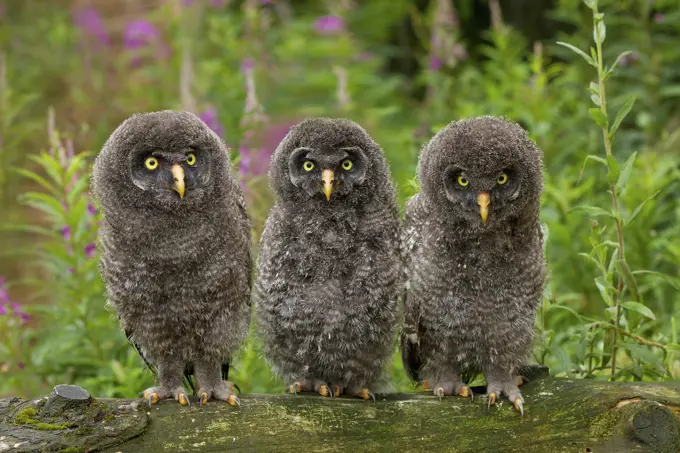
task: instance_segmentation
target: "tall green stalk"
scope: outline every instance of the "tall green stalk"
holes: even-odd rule
[[[615,379],[616,369],[616,356],[621,328],[620,324],[624,289],[628,290],[639,305],[641,299],[632,273],[626,261],[624,235],[624,222],[617,195],[626,184],[632,170],[635,154],[628,159],[622,169],[612,153],[612,143],[614,136],[622,121],[630,110],[635,100],[634,96],[629,98],[617,114],[614,122],[610,125],[607,106],[605,81],[609,78],[621,58],[631,52],[623,52],[609,68],[604,65],[602,48],[606,37],[606,28],[603,14],[598,11],[597,0],[583,0],[592,11],[593,17],[593,36],[596,46],[590,48],[590,55],[567,43],[557,42],[582,56],[597,72],[597,83],[591,82],[589,86],[592,101],[597,107],[589,109],[590,116],[601,129],[605,151],[605,158],[589,155],[586,160],[595,160],[607,167],[609,188],[612,202],[612,210],[608,211],[595,207],[588,207],[587,211],[596,216],[605,216],[613,219],[616,225],[617,245],[612,252],[611,262],[616,261],[617,284],[609,299],[606,287],[604,293],[605,301],[615,309],[611,355],[611,379]],[[604,271],[606,281],[613,277],[614,271]]]

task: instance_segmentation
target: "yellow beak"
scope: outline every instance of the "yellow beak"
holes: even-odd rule
[[[184,197],[185,191],[185,177],[183,168],[178,164],[174,164],[171,168],[172,173],[174,182],[173,184],[173,188],[179,195],[181,199]]]
[[[477,200],[480,210],[480,214],[484,225],[487,223],[488,213],[488,207],[490,203],[490,196],[489,192],[480,192],[478,195]]]
[[[331,195],[333,191],[334,187],[334,171],[329,169],[325,169],[322,173],[323,193],[325,194],[327,201],[330,201]]]

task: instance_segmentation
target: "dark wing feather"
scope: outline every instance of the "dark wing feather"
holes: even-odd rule
[[[410,293],[409,275],[411,274],[413,262],[412,258],[414,253],[421,244],[421,238],[420,234],[422,217],[424,213],[420,207],[418,195],[416,195],[406,202],[406,216],[402,236],[401,246],[407,274],[405,279],[406,283],[404,290],[404,322],[400,336],[400,345],[402,361],[405,370],[410,379],[420,382],[419,371],[424,363],[420,349],[420,341],[424,333],[420,321],[420,310],[419,303],[414,294]]]

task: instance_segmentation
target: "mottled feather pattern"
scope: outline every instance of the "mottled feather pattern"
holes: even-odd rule
[[[98,157],[93,170],[93,193],[103,206],[104,222],[99,233],[101,252],[100,270],[108,292],[108,302],[115,310],[122,327],[147,360],[154,364],[164,357],[175,357],[188,364],[198,360],[227,362],[245,338],[250,320],[250,284],[252,264],[250,254],[250,227],[241,190],[233,175],[227,149],[223,142],[192,113],[166,111],[133,116],[121,125],[108,140]],[[212,172],[210,186],[170,206],[130,182],[129,152],[141,148],[171,150],[195,149],[209,155]]]
[[[397,305],[401,290],[402,263],[399,251],[399,217],[395,193],[383,153],[363,130],[348,120],[315,119],[303,122],[292,130],[273,156],[270,178],[278,199],[268,218],[262,235],[255,290],[258,329],[264,340],[265,356],[275,372],[288,381],[312,378],[349,387],[371,386],[379,381],[391,356],[395,337]],[[345,198],[328,202],[324,199],[309,199],[295,190],[287,176],[287,160],[291,150],[299,146],[322,147],[359,146],[365,151],[369,161],[366,183],[356,188]]]
[[[540,152],[519,126],[501,119],[482,117],[453,123],[434,137],[421,153],[419,168],[422,192],[408,201],[402,239],[408,279],[405,300],[405,319],[400,340],[403,361],[409,376],[415,380],[429,379],[436,381],[452,374],[485,372],[507,375],[515,372],[530,359],[536,309],[540,303],[546,274],[538,212],[542,180]],[[521,169],[522,183],[516,203],[509,205],[502,218],[483,227],[480,221],[470,223],[445,196],[442,183],[442,172],[453,161],[466,168],[491,168],[512,164]]]

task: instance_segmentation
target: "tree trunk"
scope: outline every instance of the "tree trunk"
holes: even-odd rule
[[[0,399],[0,452],[77,452],[134,453],[255,451],[300,453],[309,451],[404,452],[655,452],[680,452],[680,382],[652,383],[615,383],[591,380],[555,379],[535,371],[521,390],[526,400],[524,417],[515,411],[511,403],[504,398],[489,410],[483,388],[472,388],[478,393],[473,402],[457,397],[445,397],[441,402],[429,392],[420,391],[413,394],[377,395],[376,402],[350,398],[324,398],[317,395],[242,395],[240,408],[212,401],[202,408],[194,397],[190,408],[173,401],[162,401],[150,409],[144,400],[95,399],[71,386],[60,386],[48,397],[38,400]],[[54,414],[59,407],[63,413]]]

